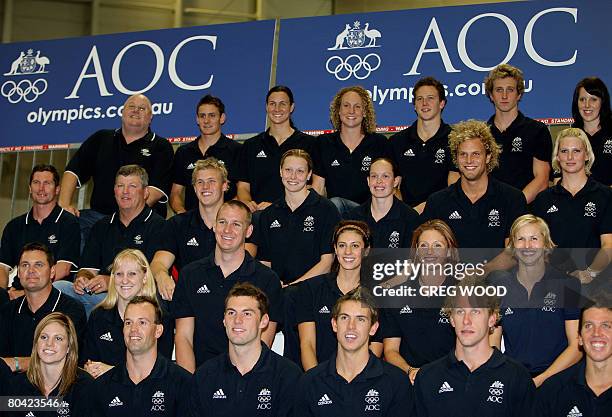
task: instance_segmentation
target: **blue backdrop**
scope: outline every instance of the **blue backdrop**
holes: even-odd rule
[[[253,110],[254,106],[263,109],[271,71],[275,21],[261,21],[248,23],[185,28],[47,41],[18,43],[0,45],[0,112],[2,116],[0,127],[0,146],[40,144],[60,144],[81,142],[97,129],[120,127],[118,109],[129,95],[143,91],[154,103],[153,129],[161,135],[176,137],[198,135],[195,117],[195,104],[207,92],[222,97],[227,107],[226,131],[235,133],[260,131],[265,127],[265,118]]]
[[[421,77],[431,75],[442,81],[448,88],[448,101],[443,117],[448,123],[470,118],[487,119],[493,112],[493,107],[484,93],[483,81],[489,69],[503,62],[508,62],[521,68],[525,75],[527,91],[519,106],[525,114],[535,118],[571,118],[571,98],[575,83],[585,76],[597,75],[606,81],[612,81],[612,48],[607,29],[612,12],[612,2],[605,0],[575,1],[537,1],[426,9],[281,20],[277,81],[291,86],[296,96],[297,108],[294,119],[299,128],[310,130],[329,129],[329,103],[337,90],[347,85],[361,85],[370,91],[376,104],[378,126],[398,126],[412,123],[415,117],[409,89]]]

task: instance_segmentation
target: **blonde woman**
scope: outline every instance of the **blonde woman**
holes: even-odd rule
[[[63,313],[55,312],[43,318],[35,329],[32,352],[27,372],[13,374],[3,361],[0,361],[0,395],[10,397],[20,396],[37,397],[50,397],[61,396],[57,409],[53,414],[79,416],[84,415],[82,411],[84,408],[83,399],[87,397],[82,393],[93,380],[87,373],[78,368],[78,346],[76,330],[70,318]],[[39,409],[34,409],[15,412],[3,412],[2,415],[12,416],[39,415]]]
[[[85,363],[85,368],[93,377],[98,377],[112,367],[125,361],[125,345],[123,337],[123,325],[125,309],[130,300],[139,295],[147,296],[156,299],[156,287],[150,266],[142,252],[136,249],[124,249],[114,259],[111,271],[111,285],[105,298],[92,312],[89,318],[86,331],[85,341],[81,358]],[[159,349],[164,356],[170,357],[172,350],[172,334],[165,330],[174,328],[170,326],[164,326],[165,332],[160,338]],[[165,313],[164,318],[164,324],[169,321]]]

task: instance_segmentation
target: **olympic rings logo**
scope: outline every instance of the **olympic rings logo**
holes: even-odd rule
[[[258,401],[261,402],[267,402],[271,401],[271,396],[258,396]]]
[[[490,394],[495,396],[499,396],[503,394],[503,389],[490,388],[489,391]]]
[[[371,73],[379,68],[381,63],[381,59],[380,56],[374,53],[370,53],[362,59],[359,55],[354,54],[350,55],[343,60],[340,56],[331,56],[326,62],[326,69],[329,73],[334,75],[338,80],[343,81],[347,80],[352,76],[360,80],[366,79]]]
[[[369,404],[374,404],[378,403],[379,399],[379,397],[365,397],[365,402]]]
[[[152,398],[152,404],[156,405],[160,405],[164,403],[164,398]]]
[[[33,82],[29,80],[25,79],[17,83],[11,80],[6,81],[1,88],[2,95],[7,98],[10,103],[15,104],[23,100],[28,103],[32,103],[41,95],[46,92],[48,86],[46,79],[39,79]]]

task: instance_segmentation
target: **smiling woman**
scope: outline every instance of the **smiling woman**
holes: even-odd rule
[[[85,396],[81,394],[91,382],[92,378],[85,372],[78,369],[77,363],[79,354],[76,331],[71,319],[63,313],[54,312],[42,319],[36,328],[34,335],[33,347],[28,370],[24,373],[11,373],[8,367],[0,360],[0,395],[11,397],[19,396],[38,397],[50,397],[63,396],[60,407],[55,406],[53,410],[59,414],[82,415]],[[3,412],[2,416],[25,415],[33,415],[32,410],[38,415],[40,409],[24,410],[15,413]]]
[[[125,347],[123,335],[124,317],[125,309],[130,300],[139,295],[156,298],[156,286],[149,264],[141,251],[134,249],[125,249],[116,256],[112,265],[111,280],[107,294],[103,301],[93,310],[88,321],[84,346],[81,358],[85,364],[85,368],[93,377],[98,377],[112,367],[125,361]],[[158,345],[161,353],[166,357],[170,357],[172,350],[172,335],[167,332],[160,339]],[[163,326],[168,329],[173,329],[171,325]],[[169,325],[167,317],[163,322]]]

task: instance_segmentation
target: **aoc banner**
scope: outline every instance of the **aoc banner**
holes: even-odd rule
[[[68,39],[6,44],[0,45],[0,111],[3,121],[0,125],[0,147],[6,149],[28,149],[28,145],[80,143],[99,128],[119,128],[123,102],[132,94],[143,93],[153,102],[152,128],[159,134],[167,137],[186,137],[197,135],[195,108],[200,97],[208,93],[221,97],[226,106],[227,120],[224,130],[230,133],[258,132],[265,127],[264,102],[270,78],[275,25],[274,21],[255,22],[139,32]]]
[[[413,122],[412,86],[422,77],[432,76],[442,81],[446,88],[447,102],[443,115],[445,122],[455,122],[469,118],[486,119],[495,112],[486,95],[483,82],[488,72],[500,63],[509,63],[524,70],[526,90],[519,107],[527,116],[542,119],[550,124],[570,123],[572,93],[577,82],[583,77],[597,75],[610,85],[612,81],[612,48],[607,29],[612,11],[612,2],[606,0],[562,1],[547,0],[371,13],[281,20],[277,73],[277,82],[292,87],[296,101],[295,124],[302,130],[323,130],[332,128],[329,121],[329,103],[336,92],[344,86],[361,85],[369,91],[375,104],[378,125],[382,131],[392,131]]]

